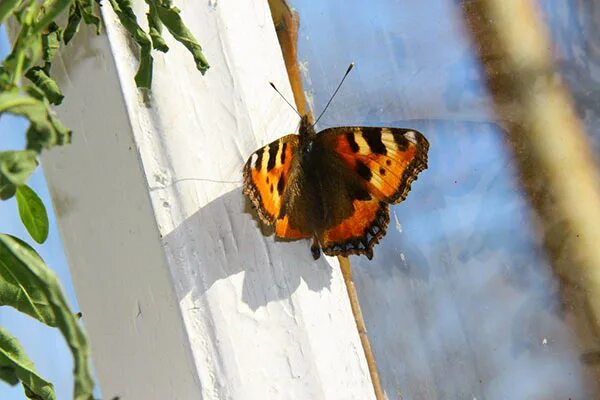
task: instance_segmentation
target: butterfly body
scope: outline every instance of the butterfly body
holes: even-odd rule
[[[305,115],[300,122],[299,135],[287,135],[254,152],[244,166],[244,193],[248,196],[262,221],[268,225],[275,225],[275,235],[284,239],[313,238],[311,250],[314,258],[319,258],[321,248],[326,255],[337,255],[364,254],[370,259],[373,254],[373,247],[385,233],[389,218],[388,204],[403,200],[418,172],[426,168],[428,143],[424,136],[416,131],[395,128],[343,127],[332,128],[316,133]]]

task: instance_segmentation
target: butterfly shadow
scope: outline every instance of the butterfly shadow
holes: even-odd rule
[[[178,290],[180,299],[190,295],[195,302],[216,286],[219,282],[243,272],[243,282],[240,289],[238,279],[230,279],[226,286],[221,285],[215,290],[228,290],[232,288],[239,293],[242,302],[254,311],[274,301],[291,298],[303,280],[310,291],[318,292],[325,288],[330,288],[332,277],[332,268],[323,257],[316,261],[311,257],[310,244],[307,240],[290,242],[275,240],[274,236],[265,236],[269,231],[262,231],[259,223],[242,193],[240,187],[211,202],[189,217],[173,231],[164,237],[170,263],[180,270],[174,274],[179,277]],[[185,258],[190,262],[180,262]]]

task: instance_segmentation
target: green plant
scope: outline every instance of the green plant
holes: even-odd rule
[[[52,106],[60,104],[64,97],[58,85],[52,78],[52,61],[59,48],[68,44],[78,32],[82,22],[93,27],[100,34],[101,21],[97,14],[97,4],[92,0],[0,0],[0,25],[4,24],[12,17],[16,34],[12,51],[0,64],[0,118],[5,112],[21,116],[29,121],[25,149],[0,152],[0,199],[5,200],[16,196],[20,218],[33,240],[41,244],[48,237],[48,216],[43,202],[26,183],[38,165],[38,156],[45,149],[70,143],[72,133],[53,113]],[[0,306],[9,306],[61,331],[74,357],[74,398],[78,400],[91,399],[94,384],[89,368],[89,351],[85,335],[75,314],[70,310],[57,277],[36,252],[24,240],[5,234],[0,234]],[[178,9],[168,0],[145,0],[148,6],[147,20],[149,28],[147,33],[141,28],[132,9],[130,0],[108,0],[122,25],[137,43],[140,50],[140,64],[134,80],[139,88],[150,88],[152,80],[152,49],[165,52],[169,49],[162,35],[163,25],[172,36],[189,50],[199,72],[204,73],[209,66],[198,43],[181,19]],[[40,376],[16,338],[0,326],[0,379],[12,385],[21,383],[28,398],[48,400],[56,398],[53,385]],[[67,22],[63,26],[57,24],[61,17]]]

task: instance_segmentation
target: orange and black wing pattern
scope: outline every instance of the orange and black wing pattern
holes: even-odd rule
[[[417,177],[418,173],[427,168],[427,155],[429,144],[425,137],[416,130],[395,128],[353,127],[338,127],[325,130],[319,133],[320,138],[328,149],[343,161],[343,165],[353,171],[370,195],[370,199],[353,199],[354,213],[337,225],[329,228],[322,234],[320,241],[324,252],[329,255],[365,254],[370,259],[373,253],[372,248],[385,234],[389,220],[388,204],[396,204],[405,199],[410,190],[411,184]]]
[[[261,220],[268,225],[275,225],[275,232],[278,237],[290,239],[298,239],[311,236],[311,234],[302,232],[298,229],[291,226],[288,217],[280,214],[293,163],[293,157],[299,145],[299,136],[291,134],[283,137],[259,149],[250,156],[243,169],[243,192],[247,195]]]
[[[369,260],[373,258],[373,248],[385,234],[387,226],[389,222],[389,215],[388,204],[373,198],[369,200],[353,200],[354,212],[351,216],[343,221],[339,224],[326,230],[320,239],[320,242],[324,253],[331,256],[348,256],[354,254],[365,254]]]

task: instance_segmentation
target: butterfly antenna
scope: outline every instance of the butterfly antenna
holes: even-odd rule
[[[276,87],[272,82],[268,82],[271,86],[282,98],[296,113],[301,119],[302,117],[295,107],[290,103]]]
[[[327,109],[339,90],[344,81],[354,66],[354,63],[351,63],[349,66],[342,79],[335,90],[327,103],[325,107],[313,125],[314,126],[316,125]]]

